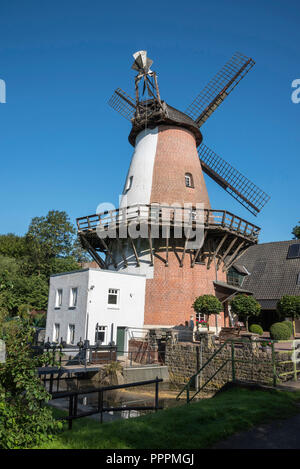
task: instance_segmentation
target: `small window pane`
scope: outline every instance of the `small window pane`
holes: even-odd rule
[[[109,289],[108,296],[108,304],[111,305],[117,305],[118,303],[119,290],[115,289]]]
[[[55,325],[54,323],[53,339],[54,342],[59,342],[60,332],[60,326],[57,322]]]
[[[74,344],[75,340],[75,325],[73,324],[69,324],[69,342],[70,344]]]
[[[75,307],[77,304],[77,297],[78,289],[76,288],[71,288],[70,302],[70,306],[73,307]]]
[[[56,294],[56,307],[61,307],[62,305],[62,300],[63,290],[61,289],[57,289]]]
[[[99,342],[104,343],[105,343],[106,326],[102,326],[96,325],[95,339],[95,343]]]

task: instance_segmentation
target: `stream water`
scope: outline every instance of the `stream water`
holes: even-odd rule
[[[106,391],[103,395],[103,403],[104,407],[149,406],[154,406],[155,392],[154,384],[145,386],[116,390]],[[59,391],[73,391],[77,390],[86,391],[98,388],[102,385],[93,381],[88,379],[74,379],[61,380],[59,384]],[[178,406],[184,403],[181,401],[176,401],[177,390],[172,389],[172,385],[168,383],[161,383],[159,387],[159,406],[163,408]],[[112,421],[118,419],[126,419],[136,417],[154,411],[140,410],[125,410],[119,411],[103,412],[103,422]],[[83,394],[78,397],[78,413],[96,410],[98,405],[98,392],[90,394]],[[63,398],[50,401],[49,404],[57,408],[68,411],[69,405],[69,398]],[[89,417],[100,421],[100,414],[95,414]],[[53,389],[56,392],[56,383]]]

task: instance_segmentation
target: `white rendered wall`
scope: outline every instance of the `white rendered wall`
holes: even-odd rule
[[[112,340],[116,343],[117,339],[117,327],[142,328],[144,320],[145,280],[145,276],[128,274],[98,269],[88,269],[80,271],[52,276],[51,275],[46,329],[46,340],[53,341],[54,323],[60,324],[60,337],[68,343],[68,324],[75,324],[75,346],[82,337],[82,340],[88,339],[93,346],[95,340],[95,333],[96,323],[100,326],[106,326],[106,336],[104,344],[108,344],[111,340],[111,330],[113,330]],[[119,290],[119,302],[117,306],[108,305],[108,292],[110,288]],[[77,307],[70,308],[69,303],[70,288],[78,287]],[[57,289],[63,289],[63,304],[59,309],[55,305]],[[125,348],[127,348],[129,331],[125,333]]]
[[[128,187],[131,176],[132,178],[132,183],[129,190],[124,190],[120,203],[120,207],[124,207],[139,204],[149,204],[151,199],[152,181],[153,171],[157,144],[158,136],[158,127],[151,129],[146,129],[140,132],[136,138],[136,143],[124,188]]]
[[[54,324],[56,323],[60,324],[60,338],[67,342],[68,336],[68,328],[69,324],[75,324],[75,346],[80,339],[80,337],[84,340],[85,324],[86,323],[85,314],[87,307],[87,298],[88,280],[89,274],[88,270],[69,273],[54,275],[50,277],[50,282],[47,317],[46,332],[45,339],[48,340],[53,341]],[[77,307],[70,307],[70,291],[72,287],[74,288],[78,288],[77,301]],[[57,289],[63,289],[62,306],[60,307],[56,307],[56,293]]]
[[[117,340],[117,327],[142,328],[144,321],[145,281],[145,276],[134,275],[110,271],[96,270],[90,270],[88,305],[88,339],[94,344],[95,328],[97,323],[101,326],[107,326],[106,345],[111,341],[111,327],[113,324],[113,335],[112,339],[116,344]],[[108,291],[110,288],[115,289],[119,289],[119,304],[116,306],[108,305]],[[125,347],[127,347],[128,337],[125,337]],[[129,336],[127,330],[125,335]],[[95,288],[90,288],[95,284]]]

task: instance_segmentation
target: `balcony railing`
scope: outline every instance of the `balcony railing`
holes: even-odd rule
[[[257,241],[260,230],[259,227],[227,211],[221,210],[197,209],[190,207],[176,207],[164,206],[156,204],[148,205],[137,204],[132,206],[122,208],[108,211],[83,217],[77,219],[78,232],[81,233],[98,230],[106,230],[123,225],[127,225],[132,222],[139,223],[147,223],[151,225],[173,226],[190,224],[192,226],[202,226],[206,229],[219,229],[226,230],[247,238],[253,241]]]

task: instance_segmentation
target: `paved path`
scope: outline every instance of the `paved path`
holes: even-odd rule
[[[249,431],[245,431],[234,435],[214,445],[213,448],[220,449],[300,449],[300,413],[295,416],[284,420],[276,420],[271,423],[259,425]]]

